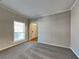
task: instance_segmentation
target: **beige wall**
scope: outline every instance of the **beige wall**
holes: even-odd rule
[[[70,46],[70,11],[66,12],[65,12],[57,14],[44,17],[34,20],[31,20],[32,23],[37,23],[38,25],[38,42],[42,43],[49,44],[62,47],[66,47],[69,48]]]
[[[0,8],[0,50],[4,49],[11,46],[21,43],[27,40],[28,38],[28,22],[27,18],[25,18],[17,14],[12,13],[2,8]],[[13,24],[14,20],[21,21],[21,22],[25,22],[26,24],[26,39],[24,41],[14,42],[13,43],[14,38],[14,34],[13,29],[14,31]]]
[[[35,23],[30,23],[29,34],[29,40],[33,39],[37,37],[38,37],[38,30],[37,32],[38,28],[37,26],[39,26]]]
[[[79,0],[78,1],[74,8],[72,9],[71,14],[71,47],[72,49],[79,58]]]

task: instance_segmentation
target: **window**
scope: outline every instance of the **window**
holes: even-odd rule
[[[25,23],[14,21],[14,41],[26,40],[25,39]]]

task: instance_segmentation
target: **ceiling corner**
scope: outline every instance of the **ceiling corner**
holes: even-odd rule
[[[71,11],[73,9],[78,1],[79,0],[75,0],[73,4],[70,9]]]

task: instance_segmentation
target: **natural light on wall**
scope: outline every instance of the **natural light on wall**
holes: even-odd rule
[[[14,21],[14,41],[26,40],[25,39],[25,23],[20,22],[16,21]]]

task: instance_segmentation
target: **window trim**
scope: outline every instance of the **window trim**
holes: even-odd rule
[[[26,39],[26,26],[25,22],[18,21],[14,21],[14,22],[13,26],[14,24],[13,28],[15,26],[15,22],[22,23],[24,24],[24,33],[23,31],[24,35],[24,39],[18,39],[20,40],[15,39],[15,28],[13,32],[14,34],[13,38],[14,36],[13,40],[14,42],[23,41]]]

